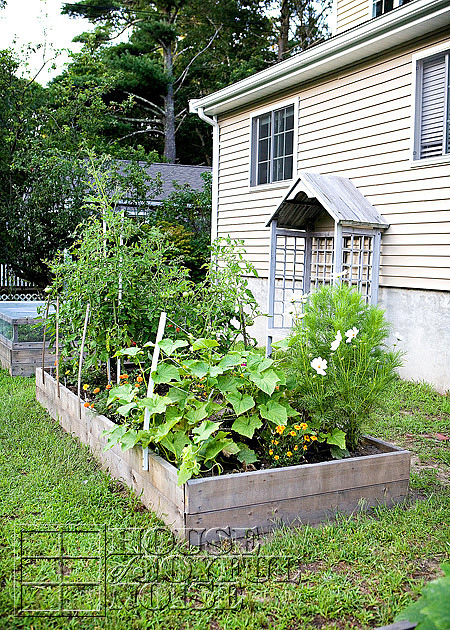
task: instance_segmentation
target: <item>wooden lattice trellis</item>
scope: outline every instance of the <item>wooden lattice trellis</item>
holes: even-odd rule
[[[348,179],[303,173],[270,220],[271,234],[271,246],[268,306],[268,349],[274,332],[291,328],[298,297],[322,285],[342,280],[358,289],[368,303],[377,303],[380,262],[381,231],[389,226],[384,220]]]

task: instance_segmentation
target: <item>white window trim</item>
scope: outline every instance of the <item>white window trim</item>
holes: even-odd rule
[[[431,48],[426,49],[417,53],[412,56],[412,66],[411,71],[412,77],[411,110],[410,133],[410,153],[409,164],[411,168],[425,167],[427,166],[444,165],[450,163],[450,153],[428,158],[415,158],[415,153],[417,146],[417,135],[418,129],[416,123],[418,104],[417,84],[418,68],[419,62],[434,55],[450,51],[450,40],[447,41]]]
[[[299,104],[299,98],[296,97],[270,105],[252,112],[250,116],[249,160],[248,187],[248,191],[258,191],[283,188],[289,186],[297,178],[298,162],[298,126]],[[292,178],[285,180],[263,184],[256,184],[252,185],[252,180],[253,156],[252,152],[253,148],[253,123],[254,119],[264,114],[289,106],[294,105],[294,127],[293,132],[294,136],[293,149],[293,169]]]
[[[376,0],[369,0],[369,19],[373,19],[373,9],[374,1]],[[391,10],[394,10],[400,6],[400,0],[394,0],[393,3],[393,9]],[[385,15],[387,14],[385,13],[381,15]],[[391,11],[387,12],[387,13],[391,13],[389,12]]]

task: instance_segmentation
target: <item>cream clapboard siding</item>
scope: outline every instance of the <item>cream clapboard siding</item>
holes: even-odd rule
[[[371,12],[372,0],[337,0],[336,34],[344,31],[361,24],[371,18]]]
[[[423,289],[450,290],[450,164],[416,167],[410,166],[412,91],[412,53],[434,46],[444,40],[440,39],[398,55],[393,59],[382,60],[305,89],[294,95],[299,101],[298,169],[348,177],[392,225],[383,236],[380,285],[384,286]],[[218,235],[230,234],[233,238],[244,238],[248,257],[262,276],[267,276],[269,257],[269,230],[264,226],[291,185],[255,188],[249,187],[250,131],[250,110],[221,119]],[[284,94],[282,99],[273,100],[274,107],[288,98]]]

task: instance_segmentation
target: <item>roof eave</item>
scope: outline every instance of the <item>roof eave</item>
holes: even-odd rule
[[[190,100],[190,111],[196,113],[200,110],[209,115],[217,115],[249,104],[272,94],[314,79],[392,48],[450,25],[450,3],[446,0],[417,0],[411,3],[336,36],[325,42],[238,82],[202,98]]]

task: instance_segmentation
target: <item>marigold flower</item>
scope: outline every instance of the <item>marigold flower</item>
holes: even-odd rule
[[[292,457],[292,453],[291,451],[287,451],[287,454],[286,452],[287,457]]]
[[[94,408],[94,404],[93,402],[90,406],[91,410],[92,409]]]
[[[55,367],[57,365],[58,363],[58,362],[56,359],[54,362]]]
[[[279,444],[279,441],[278,440],[274,440],[274,444],[277,445]]]
[[[269,455],[273,455],[273,450],[271,450],[273,449],[269,450]]]
[[[285,426],[283,425],[278,425],[276,428],[276,432],[280,434],[280,435],[284,432],[285,428]]]
[[[181,329],[178,327],[176,327],[176,332],[179,333]]]
[[[311,441],[315,441],[317,440],[317,436],[313,435],[310,436]]]
[[[290,430],[290,434],[291,436],[295,436],[297,435],[296,431],[292,430],[291,432]]]
[[[298,431],[299,429],[300,431],[302,427],[299,425],[294,425],[294,429]]]
[[[307,435],[305,435],[304,438],[306,442],[310,441],[310,437]]]
[[[276,454],[274,457],[275,460],[278,460],[279,458],[278,454],[277,456]]]
[[[128,379],[128,375],[126,374],[122,374],[121,376],[120,374],[120,379],[124,380]]]
[[[94,394],[96,394],[100,392],[100,388],[98,387],[96,387],[93,391]]]
[[[112,385],[111,384],[107,384],[106,387],[107,391],[108,390],[112,388]]]
[[[139,383],[143,382],[144,379],[143,378],[141,375],[138,375],[136,379],[137,382]]]
[[[294,447],[294,451],[297,451],[298,449],[298,445],[295,445]]]
[[[278,385],[274,388],[277,390],[279,390],[279,386]]]
[[[88,390],[89,386],[88,384],[83,384],[83,390],[86,391]]]
[[[301,423],[300,426],[300,427],[302,430],[306,430],[308,427],[309,426],[305,423]]]
[[[304,452],[305,451],[306,451],[308,447],[305,445],[303,447]]]
[[[85,402],[84,404],[84,408],[85,406],[86,408],[90,406],[90,403],[89,402]]]

